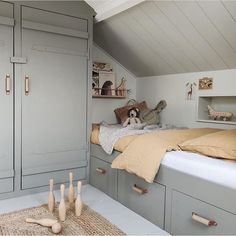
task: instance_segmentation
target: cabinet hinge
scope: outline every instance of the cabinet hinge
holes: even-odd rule
[[[11,63],[22,64],[26,64],[27,62],[27,58],[25,57],[11,57],[10,60]]]

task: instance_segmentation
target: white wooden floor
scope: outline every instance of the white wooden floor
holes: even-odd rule
[[[109,197],[105,194],[93,187],[89,185],[82,186],[82,196],[83,202],[102,215],[112,223],[114,224],[124,232],[128,235],[168,235],[168,233],[162,230],[156,226],[114,200]],[[21,197],[4,200],[0,200],[0,213],[5,213],[13,211],[40,205],[47,202],[48,192],[34,194]],[[54,193],[57,201],[61,200],[60,199],[59,191],[55,191]]]

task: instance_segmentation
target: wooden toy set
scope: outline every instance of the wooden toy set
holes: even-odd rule
[[[37,220],[35,219],[27,218],[26,221],[28,223],[34,223],[38,224],[42,226],[51,228],[51,231],[56,234],[61,232],[62,228],[60,222],[64,222],[66,219],[66,211],[67,205],[64,198],[65,194],[65,185],[61,183],[60,189],[61,197],[58,209],[59,217],[59,221],[56,219],[45,218]],[[82,207],[81,192],[81,187],[82,185],[81,181],[78,181],[77,186],[78,192],[76,200],[74,198],[74,193],[73,178],[73,174],[71,171],[69,174],[69,183],[70,181],[67,198],[69,206],[74,208],[75,214],[76,216],[80,216],[82,211]],[[49,179],[49,187],[48,204],[48,208],[49,212],[53,213],[56,204],[55,203],[55,199],[53,191],[53,187],[54,183],[53,179]]]

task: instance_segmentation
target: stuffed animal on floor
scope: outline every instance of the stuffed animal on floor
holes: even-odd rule
[[[123,127],[126,127],[127,125],[134,124],[140,124],[141,122],[139,118],[140,112],[140,110],[138,108],[134,107],[130,109],[129,109],[127,114],[128,116],[128,117],[124,123],[123,122]]]

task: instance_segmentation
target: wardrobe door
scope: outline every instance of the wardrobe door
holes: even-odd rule
[[[59,174],[63,170],[85,167],[87,164],[86,158],[87,140],[86,136],[87,90],[87,40],[88,34],[84,31],[88,28],[83,25],[88,23],[80,19],[34,9],[23,7],[22,36],[22,53],[27,59],[27,63],[22,66],[22,168],[24,177],[41,173],[57,171]],[[23,188],[29,187],[24,181],[23,177]],[[58,176],[56,181],[60,182],[60,176]],[[47,180],[40,185],[48,184]],[[30,187],[34,187],[31,182]]]
[[[13,7],[11,3],[0,2],[0,106],[1,110],[0,121],[0,187],[0,193],[12,191],[13,189],[13,179],[14,175],[13,158],[13,91],[13,64],[10,63],[10,59],[13,55],[13,28],[14,24],[13,13]]]

